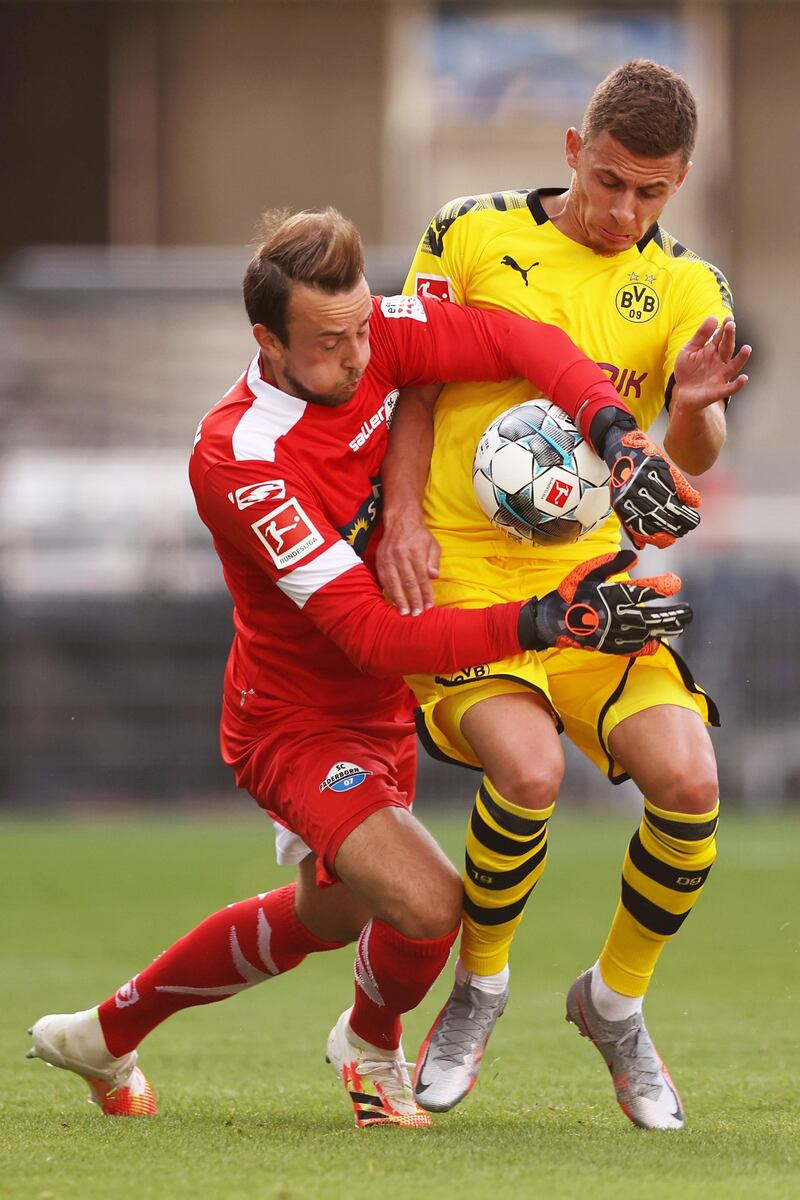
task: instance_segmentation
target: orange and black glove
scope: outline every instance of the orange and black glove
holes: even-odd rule
[[[592,423],[592,441],[611,471],[609,484],[612,507],[625,528],[634,545],[640,549],[648,543],[664,549],[699,524],[700,494],[636,424],[632,416],[619,410],[602,409]]]
[[[679,635],[692,620],[692,610],[687,603],[675,603],[669,606],[652,607],[649,602],[674,595],[681,588],[681,580],[673,573],[650,578],[611,582],[610,577],[631,569],[639,559],[632,551],[620,551],[592,559],[576,568],[563,580],[558,589],[524,604],[520,612],[518,634],[522,649],[540,650],[552,647],[574,647],[633,657],[656,653],[660,639]]]

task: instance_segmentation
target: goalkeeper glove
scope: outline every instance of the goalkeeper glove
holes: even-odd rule
[[[609,484],[612,507],[638,550],[648,543],[664,549],[699,524],[700,495],[654,443],[636,425],[631,415],[609,407],[597,413],[592,423],[592,441],[611,471]]]
[[[651,601],[674,595],[681,587],[681,580],[672,573],[645,579],[610,582],[610,577],[632,568],[639,559],[632,551],[620,551],[592,559],[576,568],[563,580],[558,589],[523,604],[518,623],[518,636],[523,649],[540,650],[552,647],[576,647],[633,657],[654,654],[659,645],[658,639],[679,635],[692,619],[692,610],[688,604],[678,603],[658,608],[648,606]]]

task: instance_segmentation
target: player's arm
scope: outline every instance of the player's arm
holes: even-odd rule
[[[276,506],[274,497],[240,507],[236,498],[248,484],[257,486],[252,467],[219,465],[205,476],[196,493],[201,517],[216,536],[221,536],[238,548],[256,567],[363,671],[377,675],[449,672],[512,655],[521,651],[568,643],[618,654],[650,653],[658,637],[680,633],[691,618],[691,610],[683,603],[653,610],[649,602],[658,597],[672,595],[679,585],[672,578],[612,584],[608,578],[625,570],[636,557],[626,553],[597,560],[595,573],[575,581],[571,575],[559,591],[523,603],[508,603],[475,610],[433,609],[416,617],[404,617],[386,601],[365,565],[327,520],[311,492],[285,480],[286,494]],[[283,553],[290,540],[296,554]],[[259,463],[255,475],[264,473]]]
[[[640,580],[612,580],[637,563],[636,555],[628,550],[595,558],[572,572],[557,588],[539,598],[470,610],[434,608],[414,617],[402,617],[396,608],[386,603],[364,565],[343,573],[315,593],[306,606],[308,614],[362,671],[380,675],[450,673],[466,667],[493,661],[527,650],[542,650],[556,646],[596,650],[631,657],[655,653],[661,638],[679,635],[692,619],[691,608],[682,602],[654,607],[654,600],[672,597],[682,586],[677,576],[666,575]]]
[[[419,316],[405,323],[427,331],[428,337],[408,331],[398,367],[421,372],[417,378],[405,376],[405,382],[480,380],[500,381],[522,376],[569,414],[609,467],[612,506],[637,547],[649,543],[666,547],[698,524],[699,495],[644,434],[602,370],[580,350],[561,329],[510,313],[418,300],[414,301],[426,316],[424,323]],[[414,361],[418,342],[427,352]],[[384,312],[391,301],[383,301]]]
[[[468,222],[457,217],[467,211],[471,201],[464,197],[440,210],[421,239],[405,283],[404,294],[420,298],[435,330],[434,347],[439,360],[422,368],[441,381],[504,379],[528,375],[535,387],[551,397],[582,424],[584,432],[601,452],[619,413],[633,429],[636,424],[601,371],[585,359],[562,332],[499,312],[489,317],[487,331],[483,317],[445,303],[439,315],[434,300],[465,305],[474,249],[467,234]],[[378,576],[388,596],[402,612],[418,613],[433,606],[432,579],[438,575],[439,545],[423,524],[422,497],[429,470],[433,444],[432,410],[436,392],[413,388],[401,390],[383,469],[384,533],[377,555]],[[603,395],[599,407],[570,373],[571,358],[584,364]],[[413,358],[410,346],[401,356],[400,369],[405,369]],[[555,395],[560,370],[564,371],[563,390]],[[591,421],[602,412],[593,438]],[[491,324],[501,322],[508,317],[505,327],[492,329]]]
[[[649,542],[666,546],[696,526],[699,520],[696,511],[700,498],[643,433],[608,386],[609,406],[605,409],[574,414],[566,397],[555,397],[547,385],[538,388],[577,419],[576,423],[611,469],[611,504],[637,547]],[[462,305],[468,301],[468,282],[474,270],[476,253],[480,253],[480,242],[471,237],[470,211],[475,202],[466,196],[445,206],[434,218],[419,243],[404,286],[404,294],[448,299]],[[402,542],[398,549],[406,575],[410,565],[421,566],[418,560],[404,551]],[[424,436],[424,421],[418,412],[415,419],[417,435]],[[421,585],[430,591],[427,575],[420,573]],[[530,377],[528,369],[521,367],[518,374]],[[704,283],[713,277],[707,270]],[[394,472],[394,457],[389,469]]]
[[[582,354],[562,330],[508,313],[489,313],[418,298],[414,303],[425,313],[433,335],[427,359],[417,360],[417,368],[444,381],[512,378],[527,375],[536,389],[542,391],[583,424],[585,434],[591,438],[593,424],[601,448],[621,419],[620,434],[636,423],[603,372]],[[433,446],[432,410],[439,388],[403,388],[395,412],[388,450],[382,468],[384,503],[384,535],[377,554],[378,577],[387,595],[402,613],[417,614],[434,606],[432,580],[438,575],[439,545],[423,523],[422,498],[429,470]],[[398,370],[410,370],[420,338],[419,319],[411,318],[413,324],[407,322],[408,344],[401,353]]]
[[[398,339],[400,379],[407,385],[432,382],[487,381],[495,382],[526,377],[534,388],[547,396],[573,419],[585,437],[601,452],[603,447],[595,443],[594,420],[603,409],[608,410],[604,421],[595,426],[604,433],[620,419],[635,423],[629,409],[621,400],[605,373],[558,327],[499,310],[488,310],[415,298],[413,302],[426,317],[393,324],[405,326]],[[382,310],[388,313],[393,303],[392,298],[383,301]]]
[[[434,599],[431,581],[439,575],[440,547],[424,523],[422,501],[429,471],[433,447],[433,408],[441,387],[437,385],[402,390],[394,412],[387,452],[381,470],[383,485],[383,535],[377,551],[376,566],[380,582],[390,600],[404,615],[410,612],[414,615],[433,607]]]
[[[424,523],[422,505],[433,449],[433,409],[442,384],[438,383],[422,387],[402,388],[395,408],[386,456],[381,469],[383,485],[383,533],[376,556],[376,567],[381,585],[391,601],[404,614],[417,614],[434,606],[432,582],[438,575],[441,548]],[[463,238],[463,224],[453,220],[453,213],[462,206],[463,200],[453,202],[437,213],[419,243],[403,288],[404,295],[464,304],[466,298],[463,281],[468,275],[465,265],[469,252]]]
[[[742,373],[751,353],[751,346],[743,345],[737,352],[735,320],[730,314],[719,324],[715,315],[706,319],[680,351],[675,360],[668,416],[668,426],[664,441],[666,451],[682,469],[694,475],[702,474],[713,466],[726,440],[726,406],[728,399],[740,391],[748,381],[748,376]]]
[[[218,463],[195,487],[199,513],[215,537],[223,537],[260,571],[364,672],[384,676],[422,672],[451,671],[517,652],[521,646],[516,632],[520,605],[508,605],[467,612],[439,609],[424,614],[424,621],[405,617],[385,601],[375,580],[359,556],[332,525],[317,495],[303,475],[270,463],[274,478],[268,495],[255,499],[259,485],[263,486],[264,463]]]
[[[697,259],[689,259],[677,279],[674,300],[675,317],[668,339],[665,356],[666,406],[668,414],[668,429],[665,439],[665,447],[681,468],[693,474],[701,474],[711,467],[720,453],[726,437],[726,409],[728,399],[746,385],[747,377],[741,373],[751,353],[749,345],[736,352],[731,292],[726,279],[714,266]]]

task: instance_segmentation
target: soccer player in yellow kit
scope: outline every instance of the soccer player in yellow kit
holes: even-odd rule
[[[454,988],[419,1054],[416,1100],[431,1111],[447,1111],[474,1086],[486,1042],[508,998],[508,951],[515,928],[546,863],[548,824],[563,774],[560,729],[615,783],[632,778],[645,796],[643,817],[624,857],[621,898],[599,958],[567,991],[567,1017],[595,1044],[612,1072],[618,1104],[640,1128],[682,1128],[681,1101],[643,1023],[642,1002],[660,953],[698,899],[715,856],[718,796],[715,759],[705,725],[717,723],[716,707],[675,653],[664,643],[654,656],[626,659],[562,648],[527,654],[452,675],[411,679],[420,704],[420,734],[433,754],[484,770],[467,830],[463,935]],[[695,102],[685,82],[671,70],[641,59],[619,68],[597,87],[580,128],[566,134],[566,160],[573,173],[570,187],[506,192],[458,199],[440,210],[422,238],[405,289],[459,303],[503,308],[559,325],[606,371],[644,430],[667,407],[665,447],[680,468],[699,475],[713,465],[724,442],[726,400],[744,385],[749,346],[736,352],[729,286],[720,271],[677,242],[658,222],[665,204],[686,179],[696,134]],[[619,547],[620,525],[616,516],[577,544],[539,549],[510,541],[487,522],[473,494],[470,465],[485,427],[502,411],[533,396],[527,382],[512,383],[447,385],[437,397],[431,426],[432,395],[414,391],[401,397],[384,472],[386,534],[379,560],[382,583],[401,609],[417,611],[431,603],[469,607],[546,592],[574,566]]]

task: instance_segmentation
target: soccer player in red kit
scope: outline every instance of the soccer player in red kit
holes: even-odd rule
[[[371,298],[364,275],[361,242],[353,226],[332,209],[322,213],[268,214],[264,240],[244,275],[244,298],[259,349],[247,370],[198,427],[189,471],[198,509],[212,536],[234,604],[235,635],[225,676],[220,745],[238,781],[280,825],[279,844],[300,859],[297,883],[227,906],[187,934],[98,1006],[80,1013],[45,1016],[34,1025],[31,1055],[86,1077],[94,1100],[110,1115],[144,1115],[156,1111],[153,1091],[137,1064],[136,1047],[148,1032],[177,1010],[230,996],[298,965],[305,956],[357,940],[354,1005],[339,1017],[328,1039],[328,1057],[351,1097],[358,1126],[386,1123],[415,1127],[431,1122],[414,1101],[401,1045],[401,1014],[418,1005],[442,969],[458,929],[463,894],[460,876],[412,813],[416,740],[403,672],[453,672],[528,649],[567,643],[627,655],[651,652],[660,637],[679,633],[692,615],[686,605],[651,608],[649,602],[678,590],[675,576],[643,581],[614,581],[636,558],[630,553],[599,558],[543,597],[479,609],[404,614],[386,603],[371,572],[380,508],[380,468],[398,387],[431,381],[525,376],[570,414],[611,465],[625,464],[612,498],[638,509],[637,528],[659,538],[665,524],[682,533],[697,523],[684,486],[652,444],[629,438],[635,424],[604,374],[558,330],[515,316],[401,297]]]

